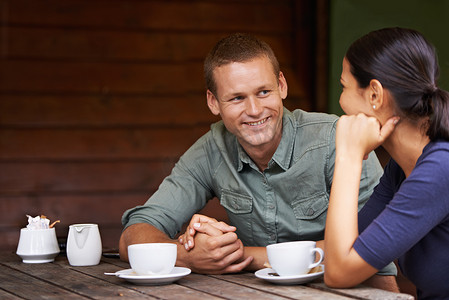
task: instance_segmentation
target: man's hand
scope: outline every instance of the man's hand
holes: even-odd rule
[[[244,258],[244,248],[242,242],[238,239],[236,234],[232,232],[227,233],[223,233],[209,224],[202,224],[202,227],[209,227],[205,229],[203,228],[206,233],[198,232],[195,236],[195,247],[190,250],[179,251],[184,253],[178,253],[187,258],[185,261],[189,261],[187,266],[194,272],[208,274],[218,274],[239,272],[246,268],[253,261],[253,257],[251,256]]]
[[[176,240],[172,240],[165,234],[152,225],[145,223],[140,223],[129,226],[122,234],[119,242],[121,259],[128,260],[127,246],[132,244],[141,243],[153,243],[157,242],[172,243],[177,244],[177,258],[176,265],[190,268],[194,272],[208,274],[218,274],[240,272],[253,262],[253,256],[244,257],[244,248],[242,243],[234,232],[223,233],[223,232],[209,224],[205,223],[203,225],[212,226],[209,228],[202,228],[207,234],[198,232],[195,236],[196,245],[194,250],[186,251],[185,247]]]
[[[186,250],[189,251],[193,248],[195,243],[194,239],[195,233],[198,231],[210,235],[218,235],[229,232],[235,232],[236,228],[227,224],[224,222],[218,222],[216,219],[205,216],[206,215],[195,214],[192,218],[187,228],[185,233],[179,236],[178,241],[183,244]],[[208,224],[212,226],[200,226],[203,224]]]
[[[184,247],[188,254],[189,260],[191,263],[190,268],[195,272],[212,274],[232,273],[241,271],[254,261],[252,256],[244,257],[244,248],[242,243],[234,232],[236,228],[223,222],[219,222],[215,219],[203,215],[195,214],[192,218],[184,234],[177,239]]]

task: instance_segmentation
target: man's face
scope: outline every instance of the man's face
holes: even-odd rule
[[[274,73],[273,68],[268,58],[261,56],[250,61],[242,63],[235,62],[218,67],[213,72],[217,88],[216,96],[207,91],[208,105],[213,114],[220,115],[227,129],[236,136],[239,142],[245,150],[270,147],[277,147],[280,141],[282,132],[283,99],[287,96],[287,83],[281,72],[278,79]]]

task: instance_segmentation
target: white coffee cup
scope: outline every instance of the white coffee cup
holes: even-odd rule
[[[139,275],[160,275],[169,274],[173,269],[176,262],[177,254],[177,248],[176,244],[168,243],[144,243],[140,244],[128,245],[128,254],[129,262],[133,271]]]
[[[322,261],[324,257],[324,251],[320,248],[316,248],[316,242],[312,241],[295,241],[291,242],[287,242],[268,245],[266,248],[269,262],[273,270],[281,276],[290,276],[306,274],[313,268],[319,265]],[[315,262],[315,252],[320,254],[319,260]]]
[[[45,263],[54,261],[54,259],[60,252],[59,246],[56,237],[55,228],[43,229],[35,229],[21,228],[18,246],[16,253],[18,255],[22,258],[24,263]]]
[[[99,229],[97,224],[74,224],[69,226],[66,251],[69,264],[73,266],[90,266],[99,264],[102,253],[102,244]]]

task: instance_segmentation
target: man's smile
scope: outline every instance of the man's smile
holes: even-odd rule
[[[257,126],[265,123],[269,118],[268,116],[267,118],[265,118],[261,120],[254,122],[246,122],[244,123],[250,126]]]

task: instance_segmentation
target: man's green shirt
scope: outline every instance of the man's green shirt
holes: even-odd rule
[[[261,172],[239,144],[235,136],[228,131],[221,121],[212,125],[211,130],[199,139],[178,161],[171,173],[144,205],[127,210],[123,216],[122,221],[125,227],[137,223],[150,223],[173,238],[180,231],[183,224],[204,207],[208,200],[217,197],[227,212],[230,224],[237,227],[236,233],[245,246],[265,246],[273,243],[297,240],[320,240],[324,238],[325,221],[333,175],[335,152],[335,133],[337,116],[319,113],[308,113],[301,110],[289,111],[284,108],[282,136],[280,143],[266,170]],[[368,200],[382,173],[382,168],[373,152],[363,164],[359,196],[359,209]]]

